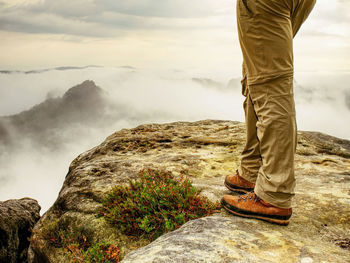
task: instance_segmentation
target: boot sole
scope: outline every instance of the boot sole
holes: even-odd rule
[[[241,217],[248,218],[252,218],[262,220],[271,223],[286,226],[289,224],[290,220],[288,219],[284,219],[270,218],[272,217],[276,217],[275,215],[271,215],[253,214],[245,214],[238,208],[236,208],[238,210],[233,210],[235,207],[225,202],[224,199],[221,199],[221,203],[223,208],[230,213]],[[292,215],[288,216],[279,216],[288,218]]]
[[[246,193],[250,192],[254,190],[254,188],[245,188],[237,186],[235,186],[231,184],[230,184],[225,181],[224,184],[228,189],[235,192]]]

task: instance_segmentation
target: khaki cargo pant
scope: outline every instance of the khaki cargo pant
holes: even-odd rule
[[[291,207],[291,200],[294,195],[295,180],[294,171],[294,158],[297,142],[297,133],[293,86],[293,39],[302,24],[308,16],[317,0],[237,0],[237,20],[239,37],[243,58],[242,94],[246,97],[243,105],[245,113],[247,139],[238,170],[242,177],[256,184],[254,191],[262,199],[278,207],[285,208]]]

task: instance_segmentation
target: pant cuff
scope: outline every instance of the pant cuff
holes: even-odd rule
[[[262,188],[257,184],[256,183],[254,191],[257,196],[266,202],[277,207],[287,209],[292,207],[292,196],[295,194],[277,193],[271,193],[264,192]],[[285,197],[288,196],[287,198]]]
[[[257,179],[257,174],[253,175],[255,174],[250,174],[249,172],[245,172],[243,168],[240,165],[238,168],[239,175],[246,180],[252,183],[255,183]]]

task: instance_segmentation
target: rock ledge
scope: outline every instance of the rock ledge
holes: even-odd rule
[[[125,184],[129,178],[135,178],[141,168],[165,169],[176,174],[184,174],[190,177],[196,187],[202,189],[201,193],[214,201],[219,200],[223,194],[230,193],[223,185],[224,175],[234,172],[237,167],[245,139],[245,124],[239,122],[215,120],[204,120],[195,122],[179,122],[160,124],[145,124],[132,129],[123,129],[111,135],[101,144],[79,155],[71,164],[63,186],[55,203],[43,216],[35,227],[34,234],[36,242],[32,243],[30,249],[31,253],[30,262],[68,262],[63,252],[58,248],[53,248],[44,240],[40,238],[40,230],[51,220],[57,219],[78,222],[86,227],[90,240],[96,241],[105,240],[113,243],[121,248],[124,262],[305,262],[349,262],[350,250],[341,247],[339,241],[346,241],[350,233],[350,142],[319,133],[309,132],[299,132],[296,162],[297,187],[293,207],[293,215],[289,226],[283,227],[251,219],[245,219],[229,215],[224,211],[209,217],[188,222],[179,229],[163,236],[146,246],[136,249],[146,243],[133,243],[95,215],[101,206],[100,202],[104,194],[117,184]]]

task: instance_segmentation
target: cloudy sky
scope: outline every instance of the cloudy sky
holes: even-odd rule
[[[129,65],[146,68],[152,67],[157,68],[191,69],[200,67],[206,70],[228,70],[239,73],[240,67],[241,55],[237,38],[235,10],[235,0],[227,0],[108,0],[0,0],[0,69],[31,69],[61,66],[95,65],[112,66]],[[296,71],[348,71],[350,67],[350,0],[318,0],[315,9],[295,40]]]

